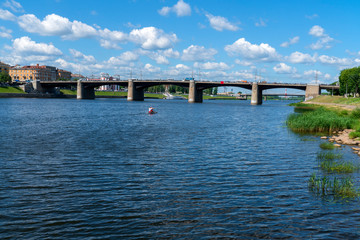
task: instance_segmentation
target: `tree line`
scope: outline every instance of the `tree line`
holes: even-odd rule
[[[345,69],[340,72],[339,78],[340,88],[339,92],[342,96],[343,95],[349,96],[347,95],[357,96],[359,90],[360,80],[360,67],[355,67],[353,68]]]

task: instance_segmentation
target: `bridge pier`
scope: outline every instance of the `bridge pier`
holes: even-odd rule
[[[191,103],[202,103],[203,101],[203,90],[197,89],[196,84],[194,80],[190,80],[189,87],[189,95],[188,102]]]
[[[305,96],[305,100],[309,100],[316,97],[320,95],[321,93],[320,85],[313,85],[307,84],[306,87]]]
[[[251,105],[261,105],[262,103],[262,88],[261,90],[257,82],[253,82],[252,85],[251,103]]]
[[[130,101],[144,101],[144,89],[142,88],[138,88],[136,87],[136,83],[133,82],[133,80],[129,80],[128,83],[128,91],[127,100]]]
[[[87,87],[86,88],[81,80],[78,80],[77,83],[77,99],[95,99],[95,94],[94,87],[89,86]]]
[[[39,93],[56,93],[55,87],[46,87],[42,86],[42,85],[40,81],[41,80],[33,80],[32,82],[32,86],[35,91]]]

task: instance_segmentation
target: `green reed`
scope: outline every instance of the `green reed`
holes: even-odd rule
[[[335,149],[335,147],[333,143],[325,142],[324,142],[320,144],[320,148],[324,150],[331,150]]]
[[[346,162],[342,161],[341,162],[337,162],[330,160],[325,160],[320,162],[320,168],[328,173],[353,173],[359,170],[359,166],[356,165],[350,162]]]
[[[317,155],[317,159],[320,160],[332,160],[341,159],[343,158],[343,154],[325,151],[321,152],[320,151]]]
[[[344,129],[349,128],[353,125],[356,120],[347,116],[341,115],[334,111],[323,109],[325,108],[318,108],[311,111],[300,114],[295,113],[288,116],[287,120],[287,124],[289,128],[296,132],[311,133],[321,132],[324,133],[329,133],[333,131],[339,131]]]
[[[329,176],[324,176],[319,178],[315,175],[317,174],[312,174],[308,182],[310,190],[311,190],[317,194],[324,197],[326,196],[333,195],[334,197],[349,198],[353,198],[358,197],[360,196],[360,192],[356,189],[355,188],[352,179],[348,177],[346,178],[340,179],[336,177],[335,176],[332,180]]]

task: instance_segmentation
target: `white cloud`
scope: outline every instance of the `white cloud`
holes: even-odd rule
[[[273,70],[277,73],[283,74],[287,74],[296,73],[296,68],[289,66],[284,63],[281,63],[277,64],[277,65],[273,67]]]
[[[156,27],[144,27],[146,28],[132,30],[129,35],[129,40],[139,45],[144,49],[162,49],[169,48],[173,45],[172,44],[178,41],[176,34],[166,34],[163,30],[155,28]]]
[[[329,36],[329,35],[325,33],[325,31],[321,26],[317,25],[315,25],[309,30],[309,34],[315,37],[316,37],[320,39],[315,43],[311,44],[310,47],[311,49],[316,50],[324,48],[326,49],[331,48],[330,41],[331,43],[334,39]]]
[[[235,62],[236,64],[244,66],[251,66],[252,64],[252,62],[239,60],[240,59],[236,59]]]
[[[34,14],[26,14],[18,17],[18,25],[26,31],[33,33],[37,33],[43,36],[60,36],[65,39],[76,39],[96,36],[97,32],[94,28],[88,25],[83,23],[76,20],[72,22],[68,19],[55,14],[47,15],[41,22]]]
[[[119,50],[122,49],[117,43],[110,41],[109,40],[101,39],[100,42],[100,46],[106,49],[115,49]]]
[[[309,54],[305,54],[297,51],[295,52],[294,52],[288,57],[287,58],[288,61],[292,63],[312,63],[316,62],[316,55],[312,56]]]
[[[225,63],[223,62],[216,63],[218,62],[212,62],[200,63],[196,62],[194,65],[195,68],[200,68],[202,70],[227,70],[231,68]]]
[[[167,49],[163,51],[164,56],[171,58],[178,58],[180,57],[180,53],[177,51],[175,51],[171,48]]]
[[[204,47],[202,46],[192,45],[185,49],[183,50],[183,54],[181,59],[185,61],[201,61],[212,60],[214,59],[214,55],[218,53],[217,52],[215,49],[207,49]]]
[[[264,21],[261,17],[258,22],[255,23],[255,26],[258,27],[266,27],[267,26],[266,21],[267,20]]]
[[[324,64],[334,65],[349,66],[353,64],[353,61],[351,59],[347,58],[340,58],[332,56],[322,55],[320,56],[319,57],[319,61]]]
[[[31,40],[30,38],[25,36],[25,37],[18,38],[14,40],[13,41],[13,50],[17,53],[23,54],[26,55],[62,55],[62,52],[58,49],[52,44],[40,43],[35,43],[37,42]]]
[[[160,72],[161,69],[159,67],[155,67],[152,65],[148,63],[146,64],[145,64],[144,68],[146,72],[154,73],[159,72]]]
[[[260,61],[274,61],[279,60],[280,56],[273,47],[272,48],[269,44],[261,43],[260,45],[252,44],[249,42],[244,39],[246,38],[240,38],[235,42],[231,45],[229,45],[225,46],[225,50],[228,54],[230,56],[241,56],[247,59],[250,59]]]
[[[22,5],[20,3],[13,0],[6,0],[6,1],[3,5],[8,8],[9,8],[14,12],[22,12],[24,11]]]
[[[96,62],[95,58],[93,57],[95,56],[90,55],[86,55],[82,53],[81,52],[74,49],[69,49],[69,51],[73,57],[77,58],[78,59],[84,60],[85,62],[92,63]]]
[[[186,16],[190,16],[191,14],[191,8],[189,4],[184,2],[183,0],[179,0],[174,6],[170,7],[166,6],[159,10],[158,13],[163,16],[169,15],[168,14],[171,12],[175,12],[178,17]]]
[[[139,59],[139,55],[133,52],[128,51],[123,53],[120,56],[116,57],[111,57],[107,62],[112,65],[128,65],[132,62],[134,62],[138,60]]]
[[[288,47],[293,44],[298,43],[300,38],[299,36],[295,36],[294,38],[290,38],[288,42],[285,42],[280,45],[282,47]]]
[[[307,70],[309,71],[304,71],[304,75],[307,76],[314,76],[314,79],[316,75],[319,76],[323,75],[322,74],[320,71],[316,70]]]
[[[5,20],[14,21],[16,20],[16,16],[14,15],[10,12],[8,10],[0,9],[0,19]]]
[[[0,37],[5,38],[10,38],[8,39],[12,38],[12,34],[11,36],[12,30],[7,29],[4,27],[0,26]]]
[[[228,30],[232,31],[236,31],[240,28],[235,24],[231,23],[225,18],[220,16],[214,16],[210,14],[206,14],[206,16],[208,19],[210,23],[211,27],[218,31]]]

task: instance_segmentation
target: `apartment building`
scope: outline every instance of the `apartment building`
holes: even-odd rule
[[[10,68],[9,73],[11,77],[13,82],[24,81],[31,81],[35,80],[48,81],[55,81],[59,79],[60,78],[71,79],[71,72],[65,71],[66,70],[57,69],[56,67],[48,66],[44,66],[46,65],[41,66],[38,64],[34,66],[17,66]]]
[[[9,73],[10,65],[4,63],[0,61],[0,72],[4,72]]]

